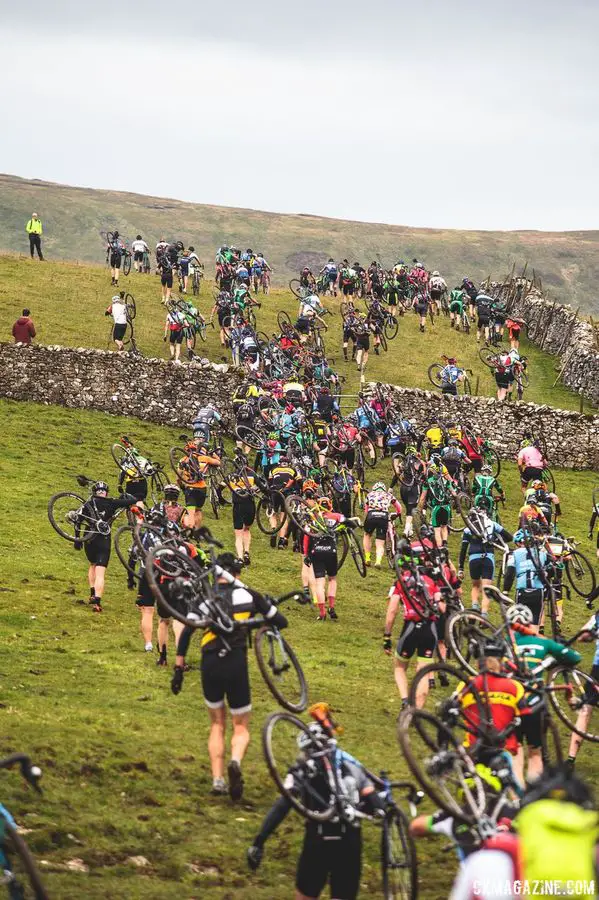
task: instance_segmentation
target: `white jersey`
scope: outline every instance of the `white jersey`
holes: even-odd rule
[[[432,276],[429,282],[429,288],[434,290],[443,291],[447,289],[447,285],[444,279],[440,276]]]
[[[140,252],[142,253],[150,251],[146,242],[142,240],[134,240],[131,245],[133,252]]]
[[[126,303],[117,295],[112,298],[111,309],[111,313],[115,325],[122,325],[127,324],[127,310]]]

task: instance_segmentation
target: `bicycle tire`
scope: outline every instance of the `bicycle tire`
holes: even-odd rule
[[[182,459],[187,456],[185,449],[178,447],[172,447],[169,452],[169,462],[172,470],[176,476],[178,481],[183,485],[190,484],[199,478],[199,472],[197,476],[189,474],[186,476],[179,471],[179,465]]]
[[[256,508],[256,520],[259,530],[265,535],[270,536],[279,533],[286,522],[288,515],[283,494],[277,491],[271,491],[268,495],[261,497]],[[275,495],[281,498],[281,507],[277,512],[283,512],[283,517],[280,523],[273,528],[270,522],[269,516],[275,513],[272,502]]]
[[[282,333],[285,329],[294,328],[289,315],[286,310],[282,310],[277,313],[277,325]]]
[[[34,895],[27,894],[21,889],[18,893],[11,891],[9,896],[21,897],[25,900],[32,895],[37,900],[49,900],[49,896],[43,883],[32,854],[23,838],[12,824],[5,819],[3,824],[4,838],[2,842],[4,851],[9,859],[16,855],[21,863]],[[10,841],[10,848],[5,848],[5,845]],[[16,889],[19,883],[11,885]]]
[[[387,352],[388,348],[387,338],[386,338],[384,330],[379,334],[380,346],[384,352]]]
[[[159,553],[166,551],[170,554],[171,561],[178,558],[179,564],[177,575],[181,574],[185,571],[190,571],[199,584],[208,573],[203,573],[197,562],[185,553],[173,546],[160,545],[151,549],[146,558],[145,574],[151,591],[155,598],[157,607],[162,610],[161,614],[163,618],[173,618],[182,623],[194,627],[199,618],[196,614],[195,619],[190,618],[190,608],[182,602],[178,605],[174,605],[167,589],[168,581],[163,578],[164,570],[160,570],[156,564]]]
[[[438,363],[432,363],[428,368],[427,373],[429,380],[435,387],[439,388],[443,385],[440,377],[440,371],[444,368],[442,364]]]
[[[130,274],[131,268],[131,254],[125,251],[123,261],[123,273],[126,277]]]
[[[572,689],[566,686],[574,682],[578,693],[578,701],[577,714],[584,706],[599,707],[599,685],[594,678],[580,669],[563,666],[559,666],[551,670],[547,684],[550,703],[561,722],[571,731],[583,739],[595,743],[599,743],[599,729],[596,733],[588,730],[584,730],[577,726],[577,715],[570,718],[566,710],[574,712],[574,708],[570,706],[569,699],[563,708],[556,698],[563,694],[572,694]],[[560,677],[564,678],[566,687],[563,691],[557,688],[554,684]],[[591,697],[596,696],[596,702],[584,704],[584,699],[587,694]]]
[[[399,322],[395,319],[387,318],[384,327],[384,333],[387,341],[391,341],[397,336],[399,329]]]
[[[478,673],[477,660],[481,654],[475,652],[474,643],[478,646],[495,633],[495,628],[490,621],[475,610],[464,610],[452,613],[446,623],[445,634],[445,640],[451,650],[453,657],[466,673],[475,677]],[[469,651],[468,655],[464,655],[461,643],[460,627],[464,629],[469,641],[468,647]]]
[[[116,532],[114,538],[114,545],[115,551],[119,560],[127,572],[134,577],[139,580],[140,576],[137,567],[140,561],[139,550],[135,537],[137,526],[127,525],[122,525]],[[129,548],[126,550],[124,546],[120,546],[122,541],[125,545],[125,535],[130,535],[131,540]],[[135,565],[130,565],[135,548]]]
[[[485,464],[490,465],[492,470],[492,474],[496,479],[499,475],[501,470],[501,460],[496,450],[490,446],[486,448],[483,448],[482,453]]]
[[[555,493],[555,480],[554,476],[549,467],[544,467],[542,474],[542,479],[545,483],[550,492]]]
[[[299,279],[291,279],[289,282],[289,288],[296,298],[303,299],[303,294],[304,288],[302,287]]]
[[[263,678],[272,695],[287,711],[300,713],[306,709],[308,702],[308,694],[307,683],[303,671],[295,653],[286,640],[280,634],[276,637],[291,664],[297,677],[299,686],[299,700],[295,703],[288,699],[280,688],[273,676],[272,669],[272,662],[265,658],[263,646],[271,633],[270,625],[265,625],[256,632],[254,643],[255,652],[257,663]]]
[[[363,437],[361,442],[363,463],[370,468],[375,468],[377,461],[376,444],[368,437]],[[369,447],[372,451],[372,453],[364,453],[364,447]]]
[[[114,442],[111,447],[111,454],[113,459],[119,470],[125,472],[125,467],[128,463],[137,469],[135,461],[131,456],[129,449],[119,442]]]
[[[300,801],[301,792],[292,791],[286,786],[288,771],[279,774],[273,743],[273,732],[278,721],[288,721],[308,738],[312,737],[308,728],[298,717],[286,712],[276,712],[269,715],[262,729],[262,747],[268,770],[281,795],[286,798],[294,809],[305,818],[317,822],[326,822],[333,818],[335,811],[334,797],[330,796],[330,802],[328,807],[321,811],[309,809]]]
[[[84,543],[93,537],[93,532],[76,536],[74,534],[63,529],[60,525],[55,514],[55,506],[59,500],[66,497],[70,497],[75,501],[76,499],[79,508],[84,505],[86,501],[74,492],[59,492],[51,497],[48,503],[48,515],[50,523],[57,533],[62,537],[72,543],[79,541]]]
[[[264,448],[266,440],[266,435],[252,428],[242,425],[238,425],[235,430],[235,434],[240,442],[256,450],[261,450]]]
[[[340,545],[338,545],[338,554],[337,569],[339,573],[347,557],[349,550],[349,543],[347,535],[347,532],[343,532],[341,536]]]
[[[486,366],[490,369],[494,369],[496,366],[498,358],[498,354],[494,351],[489,350],[489,348],[485,346],[480,348],[478,354],[480,359],[483,363]]]
[[[347,532],[348,544],[348,548],[356,568],[361,578],[366,578],[367,572],[365,559],[363,549],[361,545],[352,531]]]
[[[417,900],[418,892],[418,869],[416,848],[409,829],[409,822],[403,811],[394,804],[386,813],[381,838],[381,862],[383,889],[385,900]],[[392,841],[390,833],[394,827],[397,831],[399,836],[400,854],[399,860],[395,860],[391,845]],[[389,873],[399,870],[405,872],[407,880],[405,884],[396,888],[397,881]]]
[[[594,570],[587,558],[579,550],[572,550],[570,554],[570,558],[565,561],[565,565],[566,575],[574,591],[582,598],[588,598],[596,587],[596,578]],[[591,585],[585,584],[586,590],[583,590],[580,584],[580,578],[584,578],[585,569]],[[574,571],[575,567],[579,572]]]
[[[154,504],[158,503],[162,497],[164,492],[164,488],[167,483],[166,477],[162,471],[163,470],[157,470],[150,476],[150,494]]]
[[[125,297],[125,301],[127,313],[127,316],[131,321],[135,319],[136,315],[136,303],[134,298],[131,293],[126,293]]]

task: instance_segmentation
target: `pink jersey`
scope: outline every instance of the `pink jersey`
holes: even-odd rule
[[[541,452],[536,446],[529,446],[520,450],[517,459],[519,466],[523,468],[530,468],[543,469],[544,465],[544,460]]]

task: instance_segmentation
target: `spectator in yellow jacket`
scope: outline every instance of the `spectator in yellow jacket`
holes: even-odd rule
[[[29,237],[31,258],[34,258],[34,248],[37,252],[40,261],[44,259],[41,248],[42,223],[35,211],[26,225],[26,231]]]

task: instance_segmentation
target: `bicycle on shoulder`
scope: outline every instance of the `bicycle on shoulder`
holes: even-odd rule
[[[87,543],[97,537],[108,537],[111,533],[113,523],[123,511],[124,507],[116,509],[113,516],[106,519],[100,515],[95,506],[95,495],[91,489],[89,495],[86,499],[79,494],[71,491],[64,491],[53,495],[50,499],[48,505],[48,515],[50,523],[57,533],[66,540],[72,543]],[[86,476],[79,475],[75,478],[80,486],[93,488],[99,482]]]
[[[443,363],[434,363],[429,366],[428,371],[428,375],[429,379],[433,385],[441,389],[443,394],[457,395],[460,389],[463,394],[471,394],[471,388],[468,376],[473,374],[471,370],[459,367],[455,358],[442,355]]]
[[[12,815],[6,807],[0,803],[0,887],[4,888],[0,895],[11,900],[48,900],[49,896],[45,888],[34,859]],[[42,793],[39,784],[42,773],[38,766],[33,765],[29,757],[21,753],[15,753],[0,761],[0,769],[7,769],[19,765],[21,774],[25,781],[39,793]]]
[[[162,494],[167,481],[161,464],[152,461],[138,450],[127,436],[123,435],[111,448],[111,454],[124,480],[146,480],[149,484],[150,492],[153,502],[158,502]]]

